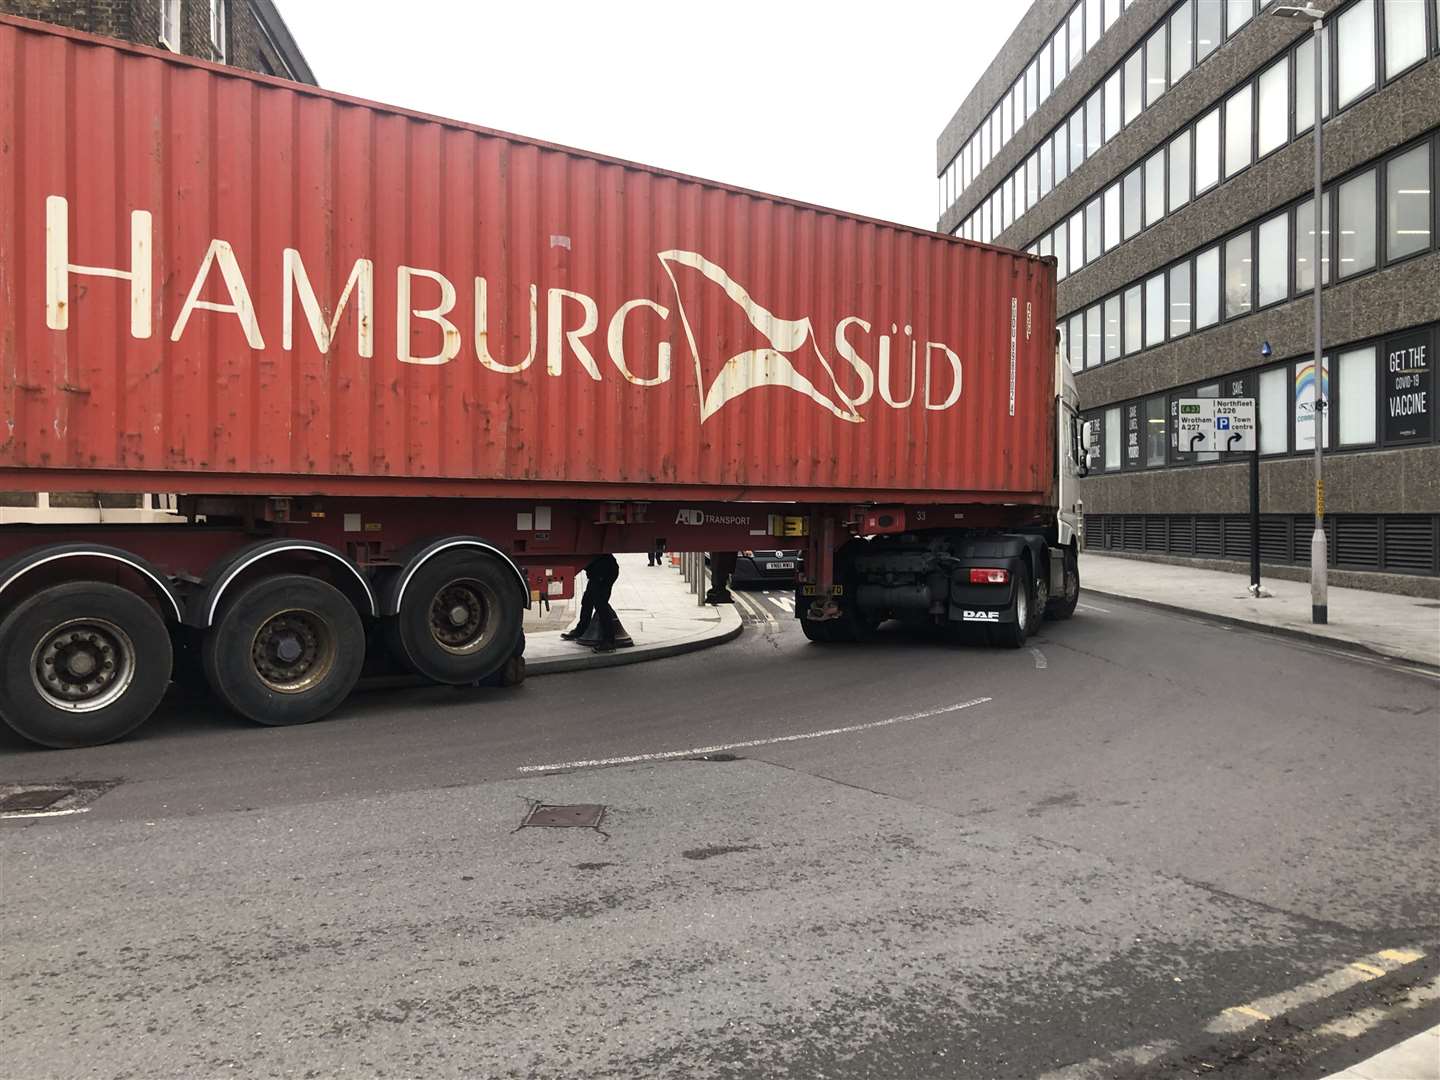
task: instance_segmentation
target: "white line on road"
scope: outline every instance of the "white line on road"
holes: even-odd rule
[[[773,595],[767,594],[767,599],[778,608],[788,613],[793,611],[791,605],[781,598]]]
[[[720,752],[815,739],[865,731],[912,721],[930,718],[963,710],[992,701],[992,697],[982,697],[973,700],[872,722],[822,730],[680,750],[546,764],[522,766],[516,770],[522,773],[543,772],[698,757]]]
[[[737,606],[741,607],[750,613],[756,622],[764,623],[778,630],[778,623],[764,606],[754,599],[740,592],[732,592],[732,596]]]
[[[39,818],[65,816],[89,812],[89,806],[68,809],[22,812],[21,811],[0,813],[0,819],[8,820],[26,818]]]
[[[1076,606],[1082,610],[1106,614],[1112,613],[1107,609],[1084,603],[1080,603]]]
[[[1043,670],[1048,667],[1048,663],[1047,659],[1041,650],[1033,646],[1029,650],[1034,660],[1036,670]]]

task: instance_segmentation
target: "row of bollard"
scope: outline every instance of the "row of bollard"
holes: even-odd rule
[[[691,591],[697,596],[697,606],[704,606],[707,587],[706,581],[707,571],[704,553],[698,552],[684,552],[671,555],[672,563],[678,560],[678,565],[682,575]]]

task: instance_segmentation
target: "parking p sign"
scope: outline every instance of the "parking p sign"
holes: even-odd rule
[[[1215,398],[1213,402],[1214,430],[1213,434],[1214,444],[1211,448],[1222,451],[1252,451],[1257,448],[1255,398]]]

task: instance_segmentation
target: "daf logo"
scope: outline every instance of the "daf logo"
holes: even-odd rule
[[[992,611],[963,609],[963,621],[994,622],[998,622],[999,618],[999,611]]]

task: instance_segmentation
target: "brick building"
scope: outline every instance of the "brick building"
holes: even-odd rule
[[[0,0],[0,13],[12,14],[180,53],[265,74],[316,85],[316,79],[272,0]]]
[[[1326,362],[1317,381],[1312,363],[1314,47],[1309,20],[1275,17],[1275,0],[1036,0],[938,139],[939,229],[1057,259],[1059,327],[1087,420],[1097,421],[1101,439],[1082,489],[1091,550],[1217,565],[1249,557],[1247,464],[1180,447],[1175,424],[1181,396],[1248,396],[1258,398],[1261,454],[1261,556],[1273,575],[1306,577],[1313,530],[1314,388],[1321,386],[1331,581],[1440,597],[1440,433],[1433,372],[1440,334],[1437,160],[1440,156],[1440,0],[1324,0],[1322,282]]]

